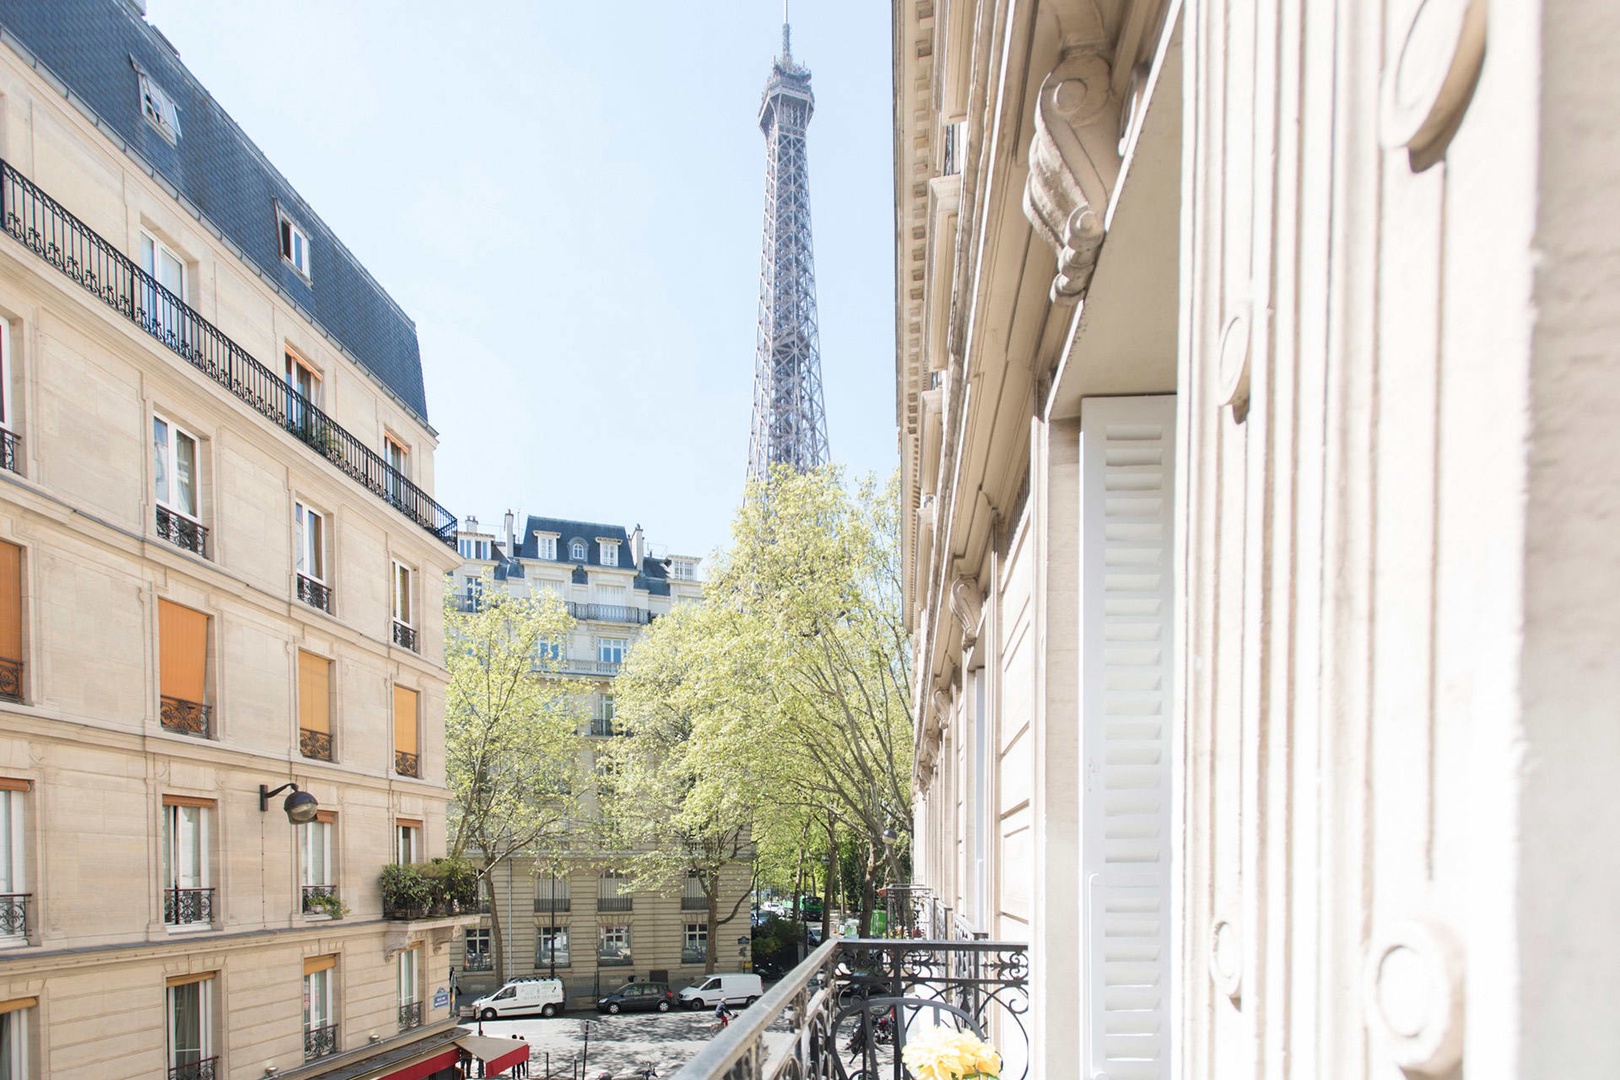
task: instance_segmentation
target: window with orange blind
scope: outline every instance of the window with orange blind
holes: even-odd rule
[[[0,698],[23,701],[23,662],[21,566],[21,547],[0,541]]]
[[[418,737],[418,695],[416,691],[395,685],[394,690],[394,724],[395,772],[401,775],[420,777]]]
[[[204,614],[165,600],[159,600],[160,691],[163,697],[191,703],[201,703],[205,700],[206,686],[207,630],[208,617]]]
[[[298,700],[300,735],[300,751],[304,757],[332,761],[331,686],[332,662],[327,658],[299,650],[298,656]]]

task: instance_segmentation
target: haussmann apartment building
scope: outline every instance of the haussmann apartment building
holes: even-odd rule
[[[377,879],[386,864],[442,854],[448,796],[443,773],[442,580],[455,564],[454,518],[433,501],[433,447],[414,325],[196,80],[135,4],[117,0],[0,0],[0,748],[0,1075],[8,1080],[446,1077],[457,1058],[446,984],[455,919],[384,920]]]

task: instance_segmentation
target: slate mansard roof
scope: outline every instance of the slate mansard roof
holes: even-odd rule
[[[630,567],[630,548],[628,532],[621,526],[536,516],[527,516],[523,534],[517,540],[517,554],[520,558],[576,566],[605,566],[601,559],[601,540],[619,544],[620,561],[613,567],[621,569],[636,569],[634,588],[646,590],[650,595],[670,595],[667,571],[661,560],[645,556],[640,567]],[[541,560],[535,533],[555,534],[557,538],[556,559]],[[569,557],[569,547],[576,538],[586,543],[586,558],[582,563]],[[585,583],[577,568],[573,579],[578,583]]]
[[[164,39],[121,0],[0,0],[0,26],[32,54],[32,58],[184,198],[286,296],[426,424],[427,414],[418,341],[414,324],[181,62]],[[137,64],[178,105],[180,136],[173,145],[142,114]],[[278,203],[309,237],[312,285],[281,260],[276,207]]]

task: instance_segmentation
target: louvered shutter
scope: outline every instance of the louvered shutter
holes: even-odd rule
[[[1082,864],[1085,955],[1084,995],[1086,1080],[1153,1080],[1170,1077],[1170,927],[1172,536],[1175,398],[1090,398],[1082,403],[1082,668],[1084,775]]]

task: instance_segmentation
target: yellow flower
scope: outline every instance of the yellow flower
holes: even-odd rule
[[[999,1054],[987,1043],[968,1032],[939,1026],[921,1029],[908,1038],[902,1057],[904,1063],[917,1080],[968,1080],[975,1077],[988,1078],[1000,1077],[1001,1065]]]

